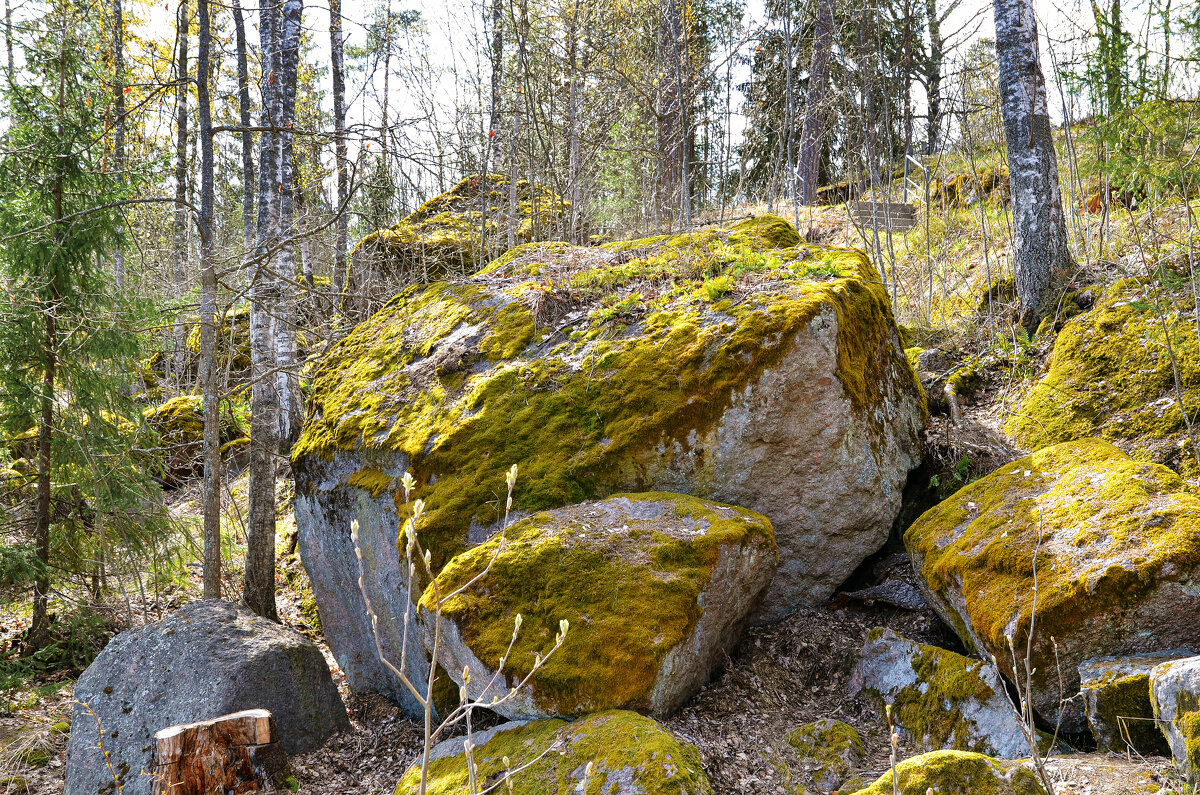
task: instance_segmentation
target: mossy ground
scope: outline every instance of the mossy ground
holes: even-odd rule
[[[809,772],[813,780],[828,789],[835,789],[855,775],[855,768],[864,759],[866,752],[865,745],[859,733],[850,725],[841,721],[826,719],[798,727],[787,734],[786,741],[802,756],[816,764]]]
[[[1195,327],[1186,313],[1188,309],[1158,285],[1127,279],[1112,285],[1092,310],[1066,323],[1055,340],[1046,375],[1033,385],[1004,428],[1026,448],[1037,449],[1055,443],[1097,436],[1112,441],[1139,459],[1169,464],[1186,475],[1197,473],[1195,453],[1179,405],[1179,396],[1188,415],[1194,417],[1200,407],[1200,354]],[[1177,396],[1174,365],[1167,350],[1168,335],[1183,391]]]
[[[713,790],[702,771],[698,750],[680,742],[653,720],[627,711],[607,711],[570,723],[554,719],[536,721],[498,734],[473,753],[480,788],[504,781],[506,757],[512,769],[528,763],[554,744],[558,746],[512,778],[514,792],[524,795],[603,795],[614,792],[637,792],[646,795],[712,795]],[[429,769],[428,795],[465,795],[468,791],[468,775],[465,754],[434,760]],[[394,795],[414,795],[420,780],[419,766],[407,771],[397,786]],[[587,763],[593,764],[586,790],[580,787]],[[502,782],[498,791],[506,791]]]
[[[458,626],[463,639],[479,659],[494,670],[511,641],[515,614],[522,613],[523,625],[504,673],[511,682],[522,678],[533,668],[533,654],[548,652],[563,618],[571,622],[565,644],[533,678],[535,702],[548,714],[575,715],[616,707],[646,708],[663,656],[690,635],[703,610],[696,600],[709,581],[721,547],[759,546],[761,554],[773,554],[774,541],[769,521],[756,513],[676,494],[648,493],[618,496],[633,502],[659,502],[667,509],[661,517],[643,520],[625,518],[621,527],[608,524],[596,502],[535,515],[506,530],[503,548],[485,578],[443,605],[444,616]],[[500,536],[455,557],[424,592],[420,607],[432,612],[436,593],[451,593],[484,570],[498,550]]]
[[[653,446],[681,444],[718,421],[736,392],[784,355],[791,340],[821,314],[837,318],[838,377],[850,402],[869,421],[883,421],[875,412],[893,378],[915,380],[896,343],[889,302],[879,277],[862,252],[804,245],[790,224],[772,215],[718,229],[584,248],[552,244],[519,248],[471,280],[409,288],[332,349],[314,373],[310,415],[292,458],[301,472],[306,458],[331,460],[341,451],[354,451],[370,468],[404,454],[430,510],[424,536],[438,567],[463,548],[466,527],[493,524],[502,514],[504,473],[512,463],[522,463],[514,501],[524,511],[572,504],[631,487],[644,487],[641,459]],[[721,290],[711,290],[713,278],[722,278]]]
[[[943,750],[929,753],[902,761],[895,767],[900,795],[926,795],[931,791],[940,795],[1047,795],[1032,771],[1021,767],[1003,763],[984,755],[962,751]],[[889,771],[868,787],[859,791],[856,795],[890,795],[894,792],[892,775]]]
[[[923,559],[920,573],[935,594],[961,593],[970,629],[956,613],[949,616],[969,649],[978,637],[985,647],[973,650],[982,655],[996,654],[1002,668],[1011,673],[1006,635],[1023,644],[1034,609],[1034,551],[1042,539],[1038,556],[1037,625],[1033,653],[1035,691],[1056,669],[1052,637],[1067,638],[1091,617],[1118,619],[1172,576],[1186,578],[1200,565],[1200,499],[1168,467],[1135,461],[1104,440],[1091,439],[1043,448],[958,491],[954,496],[922,515],[903,537],[910,552]],[[1081,660],[1061,660],[1068,689],[1076,667]]]

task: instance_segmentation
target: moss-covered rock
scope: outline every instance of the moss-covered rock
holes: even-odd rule
[[[632,708],[665,718],[699,689],[736,642],[747,616],[758,604],[775,570],[776,552],[770,521],[750,511],[677,494],[646,493],[625,495],[536,514],[453,559],[424,592],[421,602],[427,649],[431,650],[437,594],[449,594],[474,581],[464,592],[443,603],[440,660],[460,686],[464,670],[470,670],[469,696],[485,702],[505,695],[511,683],[523,680],[530,673],[536,653],[547,654],[564,618],[571,624],[564,644],[523,688],[493,709],[508,718],[574,716],[611,708]],[[509,653],[515,615],[524,617],[517,640]],[[508,661],[496,685],[496,670],[507,652]]]
[[[480,789],[499,783],[498,792],[508,792],[503,782],[507,772],[529,764],[527,768],[511,774],[512,791],[524,795],[712,795],[713,790],[701,768],[699,752],[692,746],[679,741],[653,720],[632,712],[615,710],[598,713],[569,724],[555,719],[506,724],[474,735],[473,759]],[[432,751],[426,791],[431,795],[465,795],[468,791],[468,769],[462,738],[445,741]],[[408,769],[397,786],[394,795],[416,795],[420,780],[420,765]]]
[[[809,775],[815,784],[825,790],[836,790],[854,777],[866,754],[865,744],[856,730],[850,725],[838,720],[824,719],[791,730],[785,739],[807,762]]]
[[[1200,407],[1200,355],[1195,328],[1176,303],[1154,287],[1129,278],[1112,286],[1091,310],[1067,322],[1057,336],[1044,376],[1030,389],[1004,428],[1027,449],[1037,449],[1055,443],[1091,437],[1106,438],[1138,459],[1167,464],[1187,475],[1196,473],[1196,460],[1180,408],[1172,359],[1167,350],[1168,338],[1163,328],[1171,330],[1169,340],[1183,390],[1182,402],[1191,417]]]
[[[995,654],[1004,673],[1014,676],[1007,638],[1011,636],[1022,658],[1036,605],[1031,665],[1034,705],[1052,722],[1058,714],[1060,701],[1078,693],[1080,663],[1087,659],[1200,646],[1200,513],[1200,498],[1166,466],[1137,462],[1104,440],[1092,439],[1052,446],[1015,461],[963,489],[920,517],[903,536],[930,602],[972,652],[986,658]],[[1076,733],[1086,727],[1078,699],[1064,707],[1063,730]],[[1060,667],[1064,692],[1058,692]],[[1037,591],[1034,586],[1036,552]]]
[[[525,243],[557,233],[570,204],[543,186],[519,179],[515,184],[517,202],[515,216],[510,205],[510,181],[504,174],[490,174],[483,180],[478,174],[463,179],[450,190],[431,199],[394,226],[371,233],[361,240],[352,252],[348,282],[349,294],[346,309],[356,320],[369,315],[407,285],[469,276],[502,251],[511,225],[516,240]]]
[[[877,628],[869,633],[851,679],[851,696],[864,695],[882,711],[885,705],[891,706],[894,724],[907,744],[924,751],[947,749],[971,751],[1009,759],[1028,755],[1029,749],[998,672],[994,666],[944,649],[907,640],[889,629]]]
[[[1161,664],[1153,669],[1150,676],[1150,689],[1155,718],[1169,746],[1177,769],[1193,784],[1200,784],[1200,655]]]
[[[203,400],[201,396],[188,394],[175,397],[143,410],[143,416],[149,429],[158,437],[153,443],[161,453],[164,483],[169,486],[177,486],[190,478],[197,477],[202,473],[203,431]],[[244,431],[235,420],[230,419],[222,423],[221,441],[228,444],[244,438]],[[223,444],[222,455],[228,452]]]
[[[353,686],[387,677],[384,671],[367,672],[374,644],[361,603],[347,525],[356,517],[368,552],[366,586],[379,593],[386,652],[398,658],[403,598],[394,588],[395,537],[406,512],[398,478],[410,468],[428,509],[423,535],[436,567],[495,530],[502,514],[504,473],[515,462],[520,468],[514,503],[522,511],[543,510],[623,492],[665,490],[741,505],[766,514],[774,526],[782,560],[759,617],[765,621],[828,597],[862,559],[883,544],[899,508],[907,472],[918,462],[923,396],[904,357],[880,277],[861,252],[803,245],[791,224],[769,215],[725,228],[582,248],[556,244],[520,245],[470,280],[411,287],[330,350],[314,373],[310,415],[293,453],[302,552],[323,614],[328,601],[342,620],[322,622]]]
[[[928,753],[902,761],[896,767],[896,778],[900,795],[926,795],[931,791],[937,795],[1046,795],[1045,790],[1032,771],[1016,763],[1005,763],[981,754],[962,751],[943,750]],[[854,795],[891,795],[894,791],[893,775],[890,770],[868,787],[859,791]]]
[[[1150,689],[1150,673],[1156,666],[1171,660],[1191,656],[1189,652],[1167,651],[1150,654],[1100,658],[1086,661],[1079,666],[1082,699],[1090,730],[1099,750],[1125,753],[1131,750],[1144,756],[1164,756],[1171,753],[1155,721]]]
[[[250,333],[250,309],[248,304],[228,308],[218,328],[216,363],[219,372],[229,374],[236,381],[243,381],[249,374],[251,364]],[[189,321],[186,342],[187,350],[197,357],[201,352],[201,325],[198,317],[194,317]]]

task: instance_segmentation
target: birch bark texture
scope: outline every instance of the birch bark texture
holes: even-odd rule
[[[1007,144],[1015,238],[1013,262],[1019,305],[1019,322],[1031,334],[1051,307],[1053,278],[1073,267],[1059,185],[1058,171],[1045,84],[1040,62],[1037,27],[1032,0],[993,0],[1002,113]]]

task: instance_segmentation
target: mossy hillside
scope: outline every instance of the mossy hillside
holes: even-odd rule
[[[809,772],[814,782],[826,789],[833,790],[854,777],[857,767],[866,756],[866,747],[861,737],[853,727],[841,721],[825,719],[793,729],[787,734],[786,741],[803,757],[813,764]]]
[[[605,795],[616,792],[637,792],[646,795],[710,795],[714,792],[701,768],[699,752],[692,746],[680,742],[653,720],[628,711],[606,711],[569,724],[557,719],[539,720],[497,732],[490,740],[475,750],[473,756],[481,788],[504,780],[506,758],[513,769],[531,761],[557,741],[563,752],[551,751],[512,778],[513,791],[522,795]],[[464,753],[437,759],[429,766],[428,795],[465,795],[468,790],[468,772]],[[418,791],[420,768],[408,769],[395,789],[395,795],[412,795]],[[579,788],[589,761],[592,766],[586,789]],[[502,783],[497,791],[507,791]]]
[[[534,515],[506,530],[503,547],[485,578],[443,605],[443,616],[456,624],[464,642],[489,669],[495,671],[510,643],[517,612],[524,619],[504,673],[509,681],[519,681],[531,671],[535,654],[550,651],[563,618],[571,623],[564,645],[532,679],[532,699],[543,714],[576,715],[616,707],[652,710],[651,696],[665,656],[692,635],[703,609],[697,599],[710,581],[722,547],[774,556],[774,540],[769,520],[753,512],[683,495],[652,493],[615,495],[633,503],[664,503],[675,515],[637,517],[636,505],[621,513],[618,527],[591,503]],[[496,554],[502,539],[498,536],[453,558],[423,594],[420,604],[426,616],[435,609],[436,595],[450,593],[481,573]]]
[[[501,515],[503,474],[513,462],[522,464],[514,501],[523,510],[535,511],[646,486],[640,460],[652,446],[681,444],[717,423],[738,391],[785,355],[792,340],[820,315],[837,318],[837,377],[853,408],[868,422],[885,422],[879,408],[896,379],[916,383],[899,349],[888,299],[875,270],[861,252],[805,246],[787,222],[769,215],[725,228],[583,249],[556,244],[527,247],[470,280],[409,288],[332,349],[315,371],[309,420],[292,456],[303,481],[305,467],[350,451],[367,467],[383,468],[401,452],[421,486],[416,494],[430,507],[424,536],[438,566],[462,548],[467,526],[491,526]],[[726,287],[714,298],[704,284],[719,276]],[[781,242],[790,248],[754,250]]]
[[[1200,355],[1195,328],[1179,301],[1157,286],[1129,279],[1113,284],[1092,310],[1067,322],[1057,336],[1045,375],[1031,388],[1004,427],[1026,448],[1035,449],[1059,442],[1096,436],[1112,441],[1138,459],[1169,464],[1186,474],[1194,474],[1197,466],[1177,397],[1174,368],[1167,350],[1167,332],[1183,389],[1183,406],[1192,417],[1200,407]]]
[[[1045,790],[1031,770],[1013,763],[1003,763],[982,754],[942,749],[902,761],[895,768],[900,795],[925,795],[931,791],[940,795],[1046,795]],[[859,791],[854,795],[893,795],[893,777],[890,770],[868,787]]]
[[[968,647],[981,656],[996,655],[1003,670],[1012,675],[1006,635],[1023,645],[1034,610],[1034,553],[1041,538],[1038,560],[1037,620],[1033,651],[1035,701],[1042,707],[1057,705],[1056,663],[1051,638],[1057,638],[1066,691],[1076,692],[1079,662],[1095,657],[1193,645],[1199,640],[1194,620],[1143,605],[1166,583],[1179,583],[1177,599],[1189,600],[1200,555],[1200,500],[1170,468],[1135,461],[1104,440],[1091,439],[1043,448],[966,487],[916,520],[903,538],[940,613],[950,622]],[[1138,622],[1154,623],[1156,631],[1149,638]]]
[[[946,749],[997,755],[1002,751],[993,745],[991,736],[973,719],[980,708],[995,703],[997,697],[1008,698],[990,684],[985,674],[986,663],[931,645],[911,643],[913,653],[909,661],[916,679],[910,684],[885,693],[872,689],[867,691],[882,711],[884,704],[891,705],[894,725],[919,748],[927,751]],[[894,642],[904,642],[902,638],[882,628],[875,628],[868,635],[867,645],[877,643],[891,635]],[[1012,748],[1005,749],[1010,755]]]

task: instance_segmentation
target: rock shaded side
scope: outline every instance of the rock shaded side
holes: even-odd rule
[[[962,751],[941,750],[928,753],[902,761],[896,767],[900,795],[926,795],[930,791],[942,795],[1046,795],[1045,790],[1032,771],[1016,763],[1005,763],[981,754]],[[868,787],[859,791],[854,795],[892,795],[894,790],[892,774],[890,770]]]
[[[1171,753],[1155,720],[1151,698],[1150,673],[1157,666],[1169,661],[1191,656],[1189,652],[1168,651],[1151,654],[1100,658],[1086,661],[1079,666],[1083,704],[1089,727],[1099,750],[1125,753],[1131,750],[1144,756],[1165,756]]]
[[[201,601],[185,605],[166,619],[116,636],[77,681],[66,772],[66,795],[89,795],[114,791],[114,780],[97,743],[102,731],[104,748],[125,795],[149,795],[153,780],[141,772],[153,770],[154,733],[170,726],[197,722],[248,709],[266,709],[273,715],[284,750],[290,755],[314,749],[336,732],[350,728],[347,716],[321,651],[310,641],[276,623],[259,618],[246,608],[220,601]]]
[[[1090,311],[1067,322],[1056,338],[1044,377],[1031,388],[1004,427],[1026,449],[1095,436],[1111,441],[1139,460],[1165,463],[1190,476],[1196,472],[1196,460],[1176,396],[1175,375],[1160,313],[1165,313],[1172,351],[1183,387],[1183,405],[1192,417],[1200,406],[1200,393],[1193,385],[1200,383],[1200,352],[1194,327],[1178,318],[1178,297],[1166,295],[1157,287],[1128,278],[1111,286]]]
[[[1172,757],[1179,772],[1186,777],[1191,784],[1200,784],[1200,657],[1191,657],[1186,659],[1163,663],[1152,670],[1150,677],[1151,695],[1155,718],[1170,747]]]
[[[1036,620],[1031,665],[1037,669],[1032,682],[1034,706],[1052,723],[1058,717],[1060,697],[1052,637],[1057,640],[1065,699],[1079,692],[1079,663],[1092,658],[1196,647],[1200,642],[1200,575],[1200,500],[1168,467],[1137,462],[1106,441],[1086,440],[1051,446],[1018,460],[968,486],[920,517],[903,537],[931,603],[972,652],[986,658],[995,655],[1006,675],[1013,676],[1007,635],[1023,650],[1034,609],[1034,556],[1037,552]],[[1063,710],[1063,731],[1082,732],[1087,725],[1077,699]]]
[[[410,288],[331,349],[315,370],[310,415],[293,454],[302,549],[326,544],[341,548],[332,558],[349,560],[347,509],[368,495],[380,517],[393,506],[377,544],[381,550],[406,513],[396,476],[411,468],[428,511],[422,539],[432,550],[435,569],[495,530],[503,512],[504,473],[514,462],[520,466],[514,505],[528,513],[626,492],[665,490],[748,507],[770,518],[780,549],[780,567],[758,618],[766,621],[827,598],[864,557],[881,546],[899,509],[903,483],[919,457],[918,432],[924,420],[922,395],[903,354],[881,279],[861,252],[808,247],[782,218],[766,217],[719,229],[585,248],[544,244],[518,247],[471,280]],[[318,559],[305,559],[319,600],[345,599],[336,609],[364,627],[368,619],[355,603],[355,582]],[[325,626],[338,659],[357,654],[362,637]]]
[[[912,642],[889,629],[877,628],[870,632],[852,676],[850,696],[865,695],[881,709],[890,704],[894,723],[903,736],[922,751],[953,750],[971,751],[1008,759],[1028,756],[1029,748],[998,671],[994,666],[933,646]]]
[[[809,764],[809,774],[815,784],[825,790],[836,790],[854,777],[866,754],[865,744],[856,730],[850,725],[838,720],[823,719],[794,729],[787,734],[786,740]]]
[[[628,494],[540,513],[519,522],[491,540],[455,557],[424,592],[421,603],[427,650],[433,647],[435,593],[450,594],[480,575],[491,561],[487,574],[461,594],[443,603],[441,662],[461,687],[464,670],[470,670],[469,696],[485,703],[504,694],[532,670],[534,655],[549,652],[563,618],[571,622],[565,643],[523,689],[493,710],[508,718],[575,716],[612,708],[632,708],[659,717],[668,716],[701,687],[737,640],[749,614],[758,606],[775,570],[776,551],[769,521],[750,511],[673,493]],[[511,642],[516,614],[523,616],[520,632],[497,685],[489,687]]]
[[[513,791],[527,795],[600,795],[712,795],[713,790],[702,770],[698,750],[679,741],[655,721],[632,712],[615,710],[598,713],[571,723],[555,719],[509,723],[475,735],[473,758],[480,782],[501,782],[498,791],[507,791],[503,782],[506,771],[533,762],[529,767],[512,775]],[[431,795],[456,795],[467,791],[468,773],[462,738],[447,740],[432,750],[427,792]],[[416,795],[421,773],[417,765],[406,772],[395,789],[395,795]],[[581,787],[588,764],[592,765],[585,790]]]

